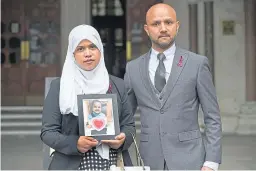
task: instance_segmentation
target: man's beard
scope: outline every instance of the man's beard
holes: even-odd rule
[[[172,38],[170,42],[162,43],[159,42],[152,39],[151,38],[152,43],[153,43],[157,46],[162,49],[167,49],[174,43],[175,39],[175,36],[173,39]]]

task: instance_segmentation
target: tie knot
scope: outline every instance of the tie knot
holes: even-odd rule
[[[165,53],[159,53],[157,56],[157,58],[161,61],[165,60],[166,58],[164,54]]]

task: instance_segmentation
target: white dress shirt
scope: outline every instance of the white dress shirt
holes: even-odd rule
[[[168,81],[171,71],[173,61],[176,48],[175,44],[172,45],[172,46],[163,52],[166,58],[163,62],[166,70],[165,79],[166,77],[166,82]],[[155,73],[159,64],[159,59],[158,61],[157,55],[160,53],[158,52],[152,48],[149,62],[149,73],[150,79],[153,85],[154,85],[154,83]]]
[[[166,57],[166,59],[162,62],[164,62],[164,66],[165,66],[166,71],[165,78],[167,83],[168,80],[170,75],[173,62],[176,49],[176,47],[175,42],[172,46],[163,52]],[[153,85],[154,85],[155,75],[155,73],[159,64],[159,59],[158,61],[157,55],[160,53],[152,48],[149,62],[149,73],[150,79]],[[214,171],[218,170],[219,164],[214,162],[209,161],[205,161],[204,166],[208,167],[214,170]]]

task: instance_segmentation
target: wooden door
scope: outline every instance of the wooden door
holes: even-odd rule
[[[18,4],[16,0],[2,0],[2,18],[1,22],[2,28],[2,44],[1,65],[2,101],[2,105],[20,106],[27,105],[43,105],[44,91],[45,77],[54,77],[59,76],[60,72],[60,0],[19,0]]]
[[[61,49],[60,44],[60,0],[26,0],[25,12],[27,29],[27,39],[29,42],[29,53],[27,73],[26,90],[26,105],[43,105],[45,82],[45,77],[54,77],[59,76],[60,68],[60,53]]]
[[[15,0],[1,0],[1,13],[2,17],[1,22],[1,87],[1,99],[2,105],[6,105],[10,104],[17,105],[25,105],[25,99],[24,101],[26,86],[25,88],[26,68],[26,62],[22,58],[24,54],[24,51],[21,51],[21,46],[25,38],[25,22],[24,7],[24,3],[19,3]]]

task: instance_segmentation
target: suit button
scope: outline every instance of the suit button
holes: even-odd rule
[[[160,113],[163,114],[164,114],[164,112],[161,108]]]
[[[161,95],[159,98],[161,101],[163,99]]]

